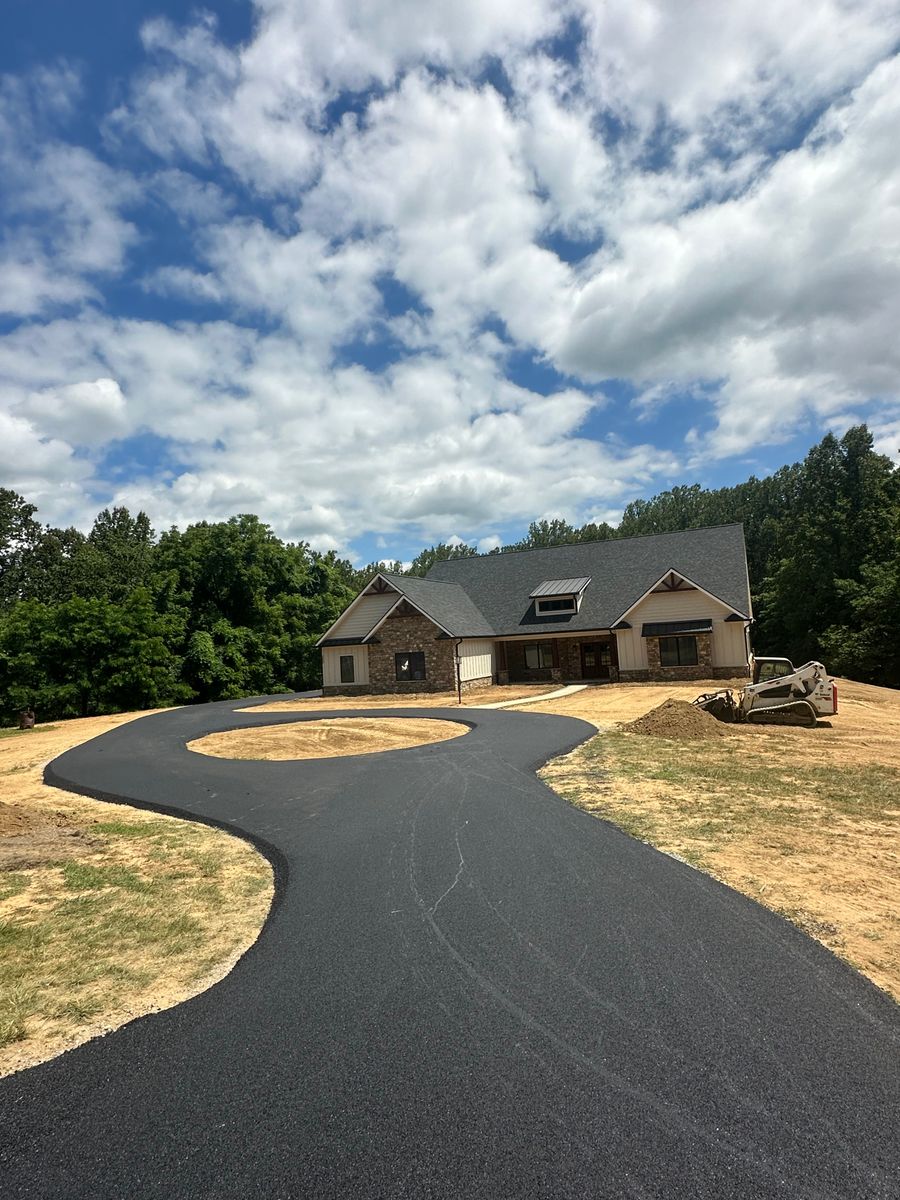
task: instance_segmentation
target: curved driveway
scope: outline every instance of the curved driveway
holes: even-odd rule
[[[231,762],[189,753],[183,743],[207,731],[280,721],[278,714],[236,715],[233,703],[169,711],[122,727],[60,757],[49,770],[49,780],[90,794],[123,797],[234,827],[266,847],[276,866],[279,897],[261,938],[227,978],[202,996],[0,1082],[0,1192],[4,1197],[191,1198],[659,1197],[668,1199],[900,1197],[898,1134],[898,1010],[886,997],[799,932],[753,903],[564,803],[538,781],[533,768],[593,732],[579,721],[537,714],[466,710],[473,732],[450,742],[373,756],[294,763]],[[458,710],[402,710],[395,715],[460,717]]]

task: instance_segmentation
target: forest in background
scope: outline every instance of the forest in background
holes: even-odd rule
[[[0,487],[0,723],[11,724],[30,705],[43,720],[306,689],[322,683],[316,641],[377,569],[403,571],[403,564],[373,563],[359,570],[333,553],[319,554],[303,543],[285,543],[253,514],[155,534],[146,515],[116,508],[99,513],[89,534],[42,525],[27,498]],[[832,672],[867,682],[900,688],[900,469],[874,450],[870,430],[860,424],[839,438],[829,434],[799,462],[765,477],[718,489],[682,485],[628,505],[618,526],[589,524],[576,528],[559,519],[533,522],[524,538],[491,553],[664,532],[740,521],[744,526],[756,623],[751,635],[756,653],[784,655],[799,663],[818,657]],[[423,550],[407,569],[423,576],[438,559],[476,555],[475,546],[439,544]]]

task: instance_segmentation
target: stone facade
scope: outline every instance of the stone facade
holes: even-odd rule
[[[456,674],[454,656],[455,642],[442,635],[436,626],[407,605],[402,605],[384,623],[376,634],[377,640],[369,644],[369,690],[372,694],[441,691],[455,690]],[[423,652],[425,657],[425,680],[396,680],[395,654],[405,652]]]
[[[462,681],[461,685],[461,689],[464,694],[467,693],[485,689],[493,685],[493,676],[487,676],[485,677]]]
[[[713,667],[712,662],[712,639],[710,633],[700,633],[695,635],[697,643],[698,663],[692,666],[662,667],[660,660],[659,638],[650,636],[646,639],[648,666],[646,671],[622,672],[622,679],[630,681],[657,680],[728,679],[741,674],[741,668],[733,667]]]

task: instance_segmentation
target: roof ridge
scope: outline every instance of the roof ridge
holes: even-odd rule
[[[530,547],[517,550],[502,550],[496,553],[491,552],[438,560],[429,569],[429,573],[437,566],[450,562],[472,562],[488,559],[504,558],[514,555],[561,549],[570,549],[580,546],[593,546],[605,544],[642,540],[653,537],[661,537],[673,535],[730,528],[743,528],[742,520],[711,525],[697,526],[686,529],[661,531],[656,533],[650,533],[563,543],[551,546]]]
[[[379,572],[384,578],[401,580],[405,581],[414,580],[424,583],[436,584],[440,586],[450,586],[459,587],[462,585],[443,580],[430,580],[425,576],[421,576],[409,574],[400,574],[383,572]]]

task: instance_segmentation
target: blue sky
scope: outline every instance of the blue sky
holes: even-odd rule
[[[157,528],[254,511],[285,535],[362,560],[410,557],[426,543],[458,537],[490,549],[541,517],[614,521],[628,501],[682,482],[725,485],[796,459],[826,431],[866,419],[887,454],[900,447],[896,299],[900,282],[899,5],[881,0],[736,0],[726,7],[708,0],[459,0],[454,6],[399,0],[316,5],[298,0],[225,1],[193,9],[145,0],[10,0],[0,26],[0,479],[38,504],[44,520],[88,526],[97,508],[113,502],[146,509]]]

